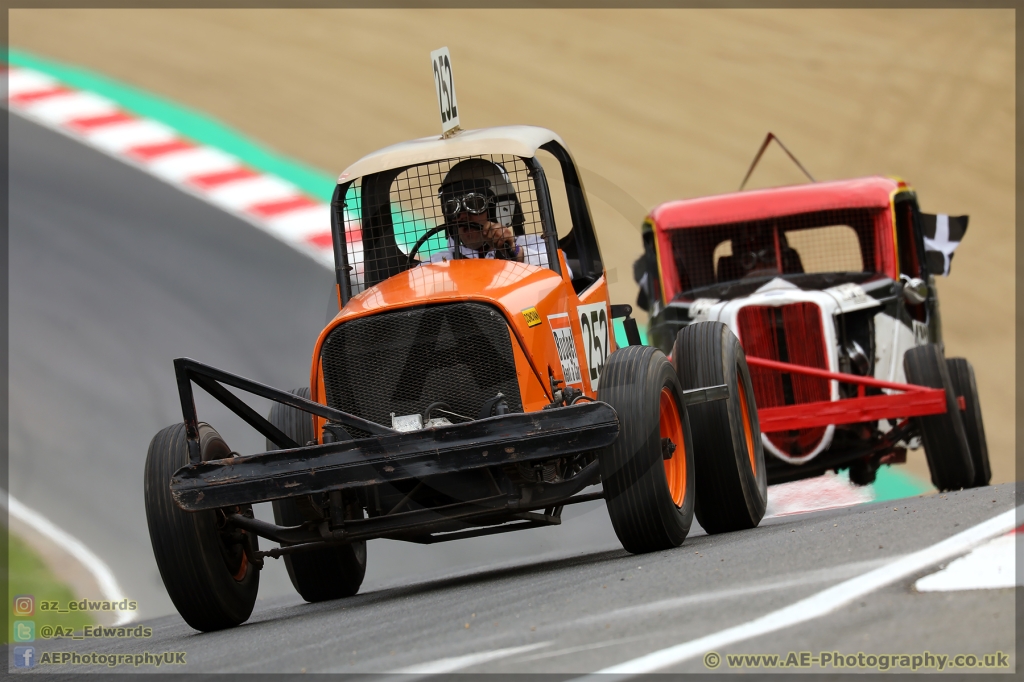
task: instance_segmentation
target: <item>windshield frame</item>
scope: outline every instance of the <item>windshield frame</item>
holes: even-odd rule
[[[829,271],[803,272],[802,265],[799,270],[778,267],[785,245],[778,236],[806,229],[836,225],[848,225],[857,235],[863,263],[862,270],[852,274],[875,273],[896,279],[892,204],[887,207],[850,206],[763,217],[753,220],[678,227],[659,225],[653,221],[664,302],[690,297],[696,292],[727,284],[742,282],[743,278],[718,281],[713,258],[716,247],[722,242],[733,239],[744,229],[763,235],[765,226],[771,230],[774,270],[764,272],[764,283],[775,277],[804,274],[824,274]],[[703,243],[696,246],[701,233],[706,235]],[[688,267],[693,270],[693,284],[689,272]],[[834,274],[841,274],[844,270],[836,270]],[[680,270],[687,281],[682,281]]]

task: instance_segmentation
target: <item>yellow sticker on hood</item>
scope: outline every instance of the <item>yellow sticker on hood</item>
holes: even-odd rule
[[[521,311],[527,323],[528,327],[533,327],[542,323],[542,319],[535,307],[531,307]]]

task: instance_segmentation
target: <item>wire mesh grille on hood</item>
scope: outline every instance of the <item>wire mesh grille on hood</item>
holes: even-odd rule
[[[452,412],[475,418],[484,402],[502,392],[511,412],[523,412],[509,329],[504,316],[493,307],[480,303],[464,302],[399,310],[357,319],[341,324],[328,335],[321,352],[328,405],[385,426],[391,427],[391,413],[402,415],[421,413],[433,402],[446,402]]]

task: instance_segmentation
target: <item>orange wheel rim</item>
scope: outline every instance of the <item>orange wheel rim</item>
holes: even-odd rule
[[[738,391],[739,404],[742,416],[742,421],[744,433],[744,437],[751,469],[756,477],[757,471],[755,453],[753,428],[752,428],[745,388],[742,383],[739,371],[737,371],[738,379],[737,383]]]
[[[669,492],[675,506],[681,507],[685,496],[687,481],[686,456],[686,446],[682,421],[676,400],[670,388],[664,387],[661,392],[660,401],[660,437],[669,439],[676,446],[672,457],[664,462],[665,471]]]
[[[243,553],[240,563],[239,568],[233,576],[234,581],[239,581],[243,580],[246,574],[248,567],[248,562],[247,555]]]

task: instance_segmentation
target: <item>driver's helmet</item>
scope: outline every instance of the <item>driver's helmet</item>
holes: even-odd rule
[[[480,158],[471,158],[459,162],[452,166],[442,182],[438,192],[439,200],[446,223],[452,225],[452,219],[464,210],[474,214],[487,213],[489,220],[512,228],[516,235],[523,235],[524,216],[513,186],[505,169],[499,164]]]
[[[732,248],[733,254],[743,271],[747,273],[769,269],[776,267],[776,255],[774,245],[774,235],[770,229],[752,229],[745,227],[741,230],[740,235],[732,240]]]

